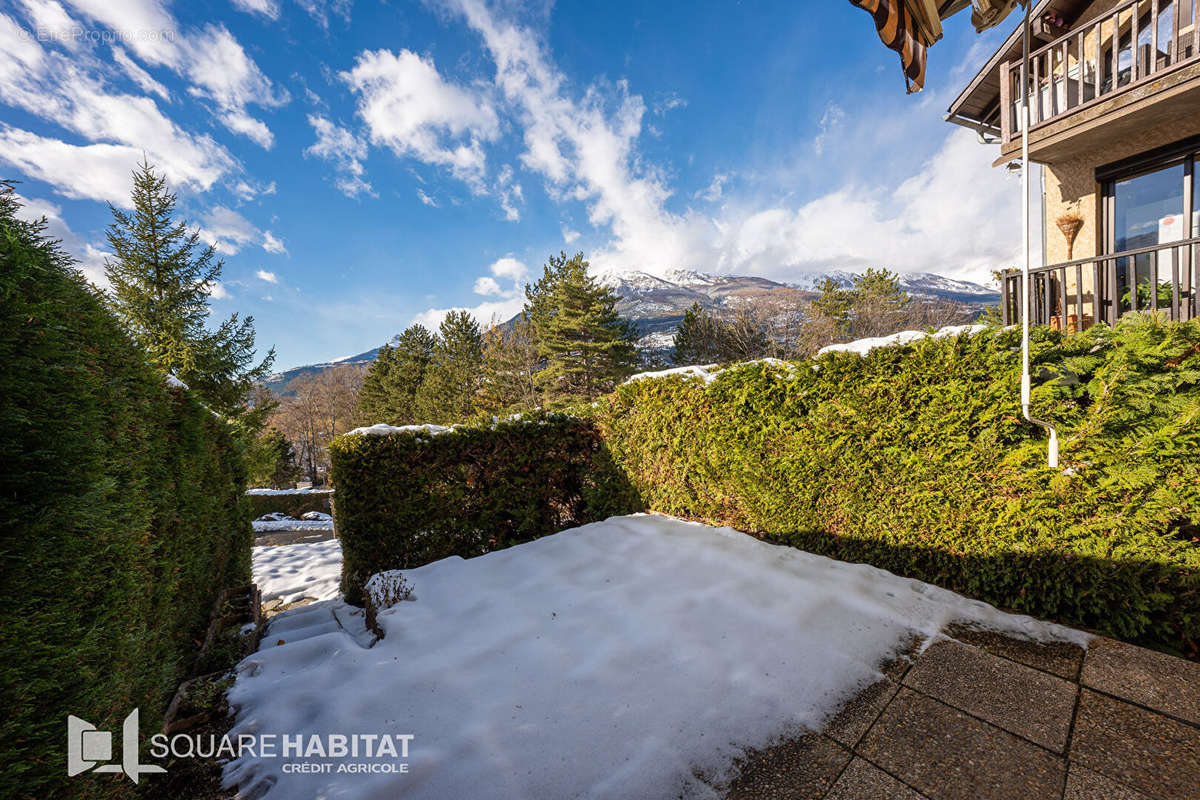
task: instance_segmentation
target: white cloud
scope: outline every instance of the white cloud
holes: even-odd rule
[[[482,326],[506,321],[520,312],[524,305],[524,282],[528,274],[528,269],[524,263],[511,256],[507,256],[496,260],[487,268],[490,274],[477,278],[472,289],[478,295],[495,298],[471,307],[440,308],[428,309],[413,320],[434,329],[450,311],[468,311]]]
[[[280,7],[277,0],[231,0],[234,7],[242,11],[249,13],[258,13],[272,20],[278,20],[280,12]]]
[[[273,235],[270,231],[263,231],[263,237],[262,246],[265,251],[269,253],[280,254],[288,252],[282,240]]]
[[[168,90],[130,57],[123,48],[115,46],[112,49],[114,60],[137,85],[145,92],[156,95],[165,100],[171,99]]]
[[[497,260],[490,265],[489,270],[493,276],[510,280],[514,282],[520,282],[524,280],[528,273],[528,269],[524,263],[510,256],[506,256]]]
[[[219,282],[214,282],[209,285],[209,295],[211,299],[220,300],[230,299],[231,295],[223,284]]]
[[[273,136],[266,124],[249,115],[245,107],[251,103],[268,109],[288,103],[289,97],[285,90],[277,89],[224,26],[209,24],[199,33],[186,40],[186,73],[195,84],[190,93],[208,99],[215,103],[219,111],[218,117],[229,130],[247,137],[267,150],[273,145]]]
[[[339,75],[358,96],[358,113],[366,126],[372,143],[390,148],[399,158],[412,158],[449,169],[454,176],[468,183],[478,193],[482,193],[486,167],[483,143],[499,136],[499,120],[490,103],[476,92],[444,80],[433,63],[408,50],[395,54],[387,50],[361,52],[353,69]]]
[[[263,270],[256,270],[256,277],[261,280],[268,283],[274,284],[278,284],[278,278],[275,273]]]
[[[844,121],[846,117],[845,111],[835,103],[829,103],[826,107],[818,126],[819,131],[813,142],[814,151],[818,155],[823,155],[827,138],[838,129]]]
[[[570,244],[579,239],[581,235],[580,232],[570,229],[565,224],[561,228],[562,235],[565,243]]]
[[[568,95],[569,82],[550,62],[536,36],[526,28],[496,17],[479,0],[459,0],[458,7],[470,26],[477,31],[496,66],[495,85],[513,107],[523,130],[525,150],[520,159],[526,168],[543,175],[552,197],[586,202],[591,225],[610,228],[615,240],[611,247],[594,255],[592,262],[598,268],[634,267],[663,270],[692,262],[690,223],[665,211],[665,203],[672,193],[662,176],[638,157],[635,148],[646,109],[642,97],[630,94],[626,82],[618,82],[611,93],[590,86],[578,100]]]
[[[875,185],[846,182],[816,198],[788,202],[786,181],[777,195],[729,197],[726,176],[718,176],[696,198],[724,203],[716,217],[689,208],[674,213],[666,206],[673,193],[666,176],[638,152],[646,104],[621,81],[614,86],[594,85],[573,96],[570,82],[551,61],[538,37],[532,31],[496,14],[480,0],[454,0],[459,12],[480,36],[496,68],[495,86],[512,110],[523,135],[522,165],[542,177],[552,200],[584,202],[592,227],[609,230],[610,242],[589,255],[593,269],[638,269],[660,274],[671,268],[688,267],[718,272],[758,274],[785,280],[801,272],[879,266],[902,270],[926,270],[983,281],[990,270],[1012,262],[1020,246],[1014,224],[1020,197],[1016,182],[989,166],[991,156],[967,131],[948,132],[940,149],[899,183]],[[850,120],[842,107],[830,104],[821,117],[813,149],[829,151]]]
[[[505,213],[506,220],[515,222],[520,220],[520,214],[517,206],[524,199],[522,186],[515,181],[513,169],[510,165],[504,165],[497,176],[496,187],[502,209]]]
[[[487,296],[496,296],[502,294],[502,290],[498,282],[493,278],[489,276],[482,276],[475,281],[473,291],[477,294]]]
[[[223,255],[234,255],[243,247],[259,238],[260,234],[257,228],[238,212],[223,206],[217,206],[201,217],[200,234],[202,239],[215,247]]]
[[[275,194],[277,190],[276,183],[273,181],[265,185],[244,180],[240,180],[232,187],[231,191],[240,199],[247,202],[261,196],[267,196]]]
[[[77,51],[84,46],[84,41],[78,34],[80,27],[77,21],[69,15],[60,3],[55,0],[20,0],[33,29],[41,40],[50,40],[72,51]]]
[[[350,19],[350,12],[352,5],[352,0],[297,0],[297,4],[312,16],[315,21],[323,28],[328,29],[330,15],[333,14],[338,16],[348,23]]]
[[[310,114],[307,119],[317,136],[316,142],[305,149],[305,155],[315,156],[334,163],[340,173],[335,182],[336,186],[349,197],[355,197],[362,193],[373,194],[371,184],[364,179],[365,170],[361,162],[367,155],[367,145],[349,130],[335,124],[321,115]]]
[[[17,195],[16,199],[22,205],[17,216],[31,222],[45,217],[46,222],[46,234],[52,238],[59,239],[61,248],[78,261],[77,268],[94,285],[101,289],[109,289],[110,285],[105,273],[105,258],[112,256],[99,245],[87,242],[73,231],[62,218],[62,208],[46,200]]]
[[[69,0],[70,4],[88,19],[103,24],[111,30],[143,60],[151,64],[175,67],[180,61],[178,43],[182,40],[175,21],[159,0],[124,0],[118,4],[110,0]]]
[[[224,206],[217,206],[201,216],[199,228],[201,239],[214,246],[221,255],[234,255],[247,245],[257,244],[268,253],[285,253],[286,249],[283,242],[269,231],[262,231],[238,212]]]
[[[163,114],[152,98],[112,92],[105,87],[103,77],[88,68],[94,66],[90,59],[74,57],[43,48],[6,15],[0,14],[0,102],[24,109],[84,137],[95,144],[75,145],[10,126],[0,126],[0,159],[54,185],[63,195],[109,201],[127,208],[130,182],[129,172],[144,155],[160,169],[175,189],[205,191],[237,165],[230,154],[208,136],[188,134]]]
[[[423,204],[430,207],[438,208],[439,204],[433,198],[420,188],[419,187],[416,191],[418,197]]]
[[[452,311],[465,311],[471,314],[480,325],[487,326],[504,322],[510,319],[521,311],[524,301],[520,296],[492,301],[487,301],[471,307],[460,307],[433,309],[429,309],[415,316],[411,322],[419,323],[432,330],[436,330],[446,315]]]
[[[725,184],[729,179],[729,174],[719,173],[715,175],[707,188],[696,193],[694,196],[698,199],[711,203],[716,202],[722,198]]]

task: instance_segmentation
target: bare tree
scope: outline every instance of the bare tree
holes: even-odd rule
[[[356,411],[357,397],[365,371],[361,366],[345,365],[297,377],[290,382],[283,395],[278,398],[279,405],[271,419],[271,425],[279,429],[293,444],[299,461],[312,484],[318,484],[328,469],[328,443],[336,436],[344,433],[352,427]]]

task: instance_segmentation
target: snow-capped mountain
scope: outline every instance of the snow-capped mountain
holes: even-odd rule
[[[686,269],[672,269],[660,276],[640,271],[610,271],[599,274],[596,279],[620,297],[617,308],[620,314],[636,323],[642,336],[639,347],[647,352],[669,349],[671,336],[688,309],[694,303],[711,310],[730,309],[767,300],[798,301],[813,297],[826,277],[845,287],[851,286],[855,273],[841,271],[802,275],[787,283],[754,276],[717,275]],[[900,285],[913,297],[953,301],[980,310],[999,301],[998,290],[974,283],[952,279],[932,273],[900,274]],[[363,364],[373,362],[380,348],[373,349],[328,363],[299,367],[271,376],[266,383],[278,392],[295,377],[343,364]]]

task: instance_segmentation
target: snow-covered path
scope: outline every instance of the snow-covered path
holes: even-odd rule
[[[277,546],[255,546],[252,552],[252,568],[254,579],[261,592],[264,605],[277,598],[287,605],[307,598],[313,601],[331,600],[338,597],[342,558],[341,543],[335,539],[320,542]]]
[[[1034,638],[1075,637],[1074,632],[1015,616],[920,582],[762,542],[739,532],[654,516],[636,515],[607,520],[469,560],[450,558],[404,573],[416,595],[379,615],[387,636],[373,646],[352,609],[335,600],[284,613],[272,621],[260,652],[243,662],[229,698],[239,710],[233,733],[413,734],[406,774],[284,773],[282,758],[241,758],[226,773],[245,790],[262,780],[268,798],[362,798],[605,798],[710,797],[740,751],[802,729],[817,729],[846,699],[881,676],[878,667],[914,634],[931,635],[952,619],[970,620]],[[339,763],[339,759],[303,758],[299,761]]]

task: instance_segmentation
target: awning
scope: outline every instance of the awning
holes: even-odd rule
[[[899,53],[909,93],[920,91],[924,84],[927,48],[942,37],[941,21],[967,7],[972,7],[972,24],[981,32],[998,24],[1019,4],[1019,0],[849,0],[854,5],[872,13],[878,35],[885,46]]]

